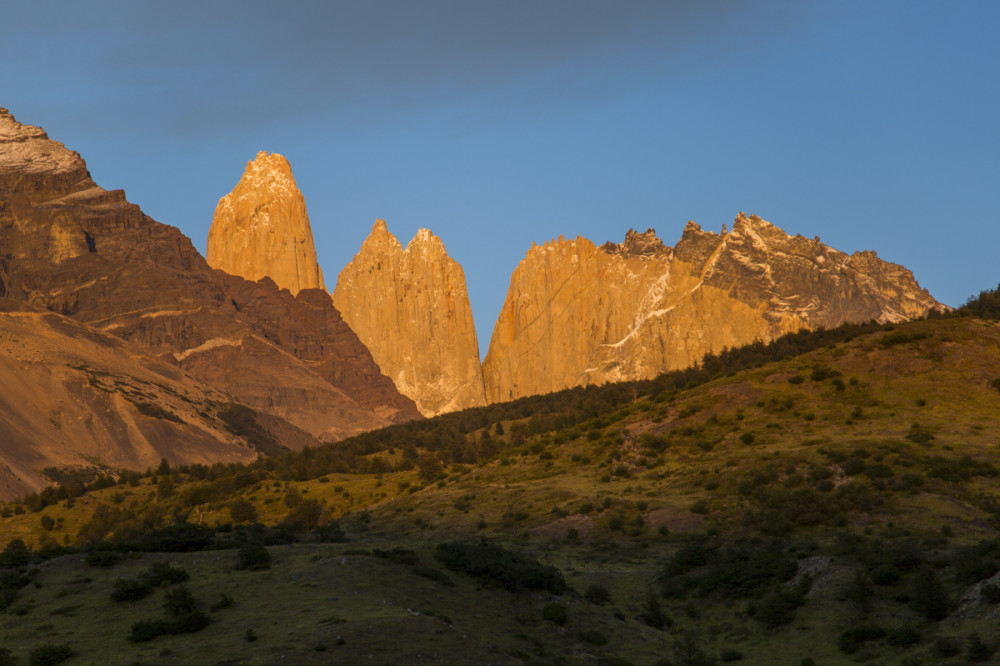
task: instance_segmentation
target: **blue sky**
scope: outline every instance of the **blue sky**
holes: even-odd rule
[[[742,210],[847,252],[868,248],[911,269],[922,286],[951,306],[1000,281],[997,205],[1000,147],[1000,2],[880,0],[835,2],[447,0],[289,2],[42,2],[5,5],[0,26],[0,105],[83,155],[100,186],[121,189],[155,219],[181,228],[202,251],[217,200],[235,186],[247,161],[262,149],[286,155],[306,200],[328,289],[380,217],[405,245],[421,226],[433,230],[465,269],[483,355],[513,270],[531,244],[563,235],[620,241],[629,227],[654,229],[672,246],[689,218],[716,232]]]

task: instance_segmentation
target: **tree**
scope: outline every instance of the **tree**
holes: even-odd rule
[[[919,571],[915,578],[911,591],[910,604],[913,609],[931,621],[938,621],[944,619],[950,613],[950,601],[947,591],[934,571],[927,566]]]
[[[231,502],[229,508],[230,516],[233,522],[238,524],[255,522],[257,518],[257,511],[255,505],[247,499],[240,498]]]
[[[443,468],[440,460],[436,453],[431,453],[420,456],[418,463],[418,474],[420,479],[426,483],[430,482],[437,478],[441,473]]]

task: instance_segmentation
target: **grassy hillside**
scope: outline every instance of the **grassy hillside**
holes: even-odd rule
[[[5,609],[0,616],[0,643],[26,663],[40,626],[77,652],[73,664],[129,655],[122,663],[196,663],[195,651],[205,649],[206,663],[350,663],[723,663],[808,663],[968,663],[994,653],[1000,596],[1000,329],[996,322],[957,316],[889,327],[865,326],[797,336],[708,358],[702,367],[645,382],[575,390],[449,415],[243,466],[188,467],[125,475],[77,497],[55,491],[1,507],[0,529],[7,540],[19,539],[8,559]],[[134,577],[165,558],[191,573],[186,585],[212,621],[196,634],[165,635],[140,644],[128,641],[132,622],[161,616],[166,587],[130,604],[110,600],[116,577]],[[523,553],[535,567],[555,566],[567,588],[507,589],[502,566],[514,566],[500,553]],[[65,549],[114,548],[132,553],[111,568],[85,566],[82,553],[58,556]],[[269,551],[270,570],[235,571],[239,547]],[[481,544],[484,539],[498,549],[455,560],[441,544]],[[148,552],[160,547],[197,550],[167,555]],[[233,604],[207,612],[225,593]]]

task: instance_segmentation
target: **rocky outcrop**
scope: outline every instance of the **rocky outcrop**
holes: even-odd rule
[[[641,234],[630,230],[622,244],[607,243],[600,247],[581,237],[533,246],[512,275],[507,297],[497,322],[483,368],[488,400],[496,402],[573,386],[653,377],[664,371],[690,366],[708,353],[758,340],[766,341],[801,328],[829,327],[850,321],[899,321],[944,308],[917,284],[909,270],[864,251],[849,256],[819,242],[789,235],[761,218],[739,214],[731,232],[712,233],[689,221],[676,247],[666,247],[651,229]]]
[[[293,295],[303,289],[324,288],[322,273],[318,264],[304,197],[298,189],[287,159],[280,155],[261,151],[246,167],[244,174],[231,193],[221,198],[215,211],[207,242],[207,262],[214,268],[255,281],[268,276],[280,287],[289,289]]]
[[[5,111],[0,113],[0,294],[27,309],[55,312],[128,344],[129,352],[155,358],[164,366],[202,381],[251,407],[287,421],[322,440],[332,439],[421,416],[412,401],[398,392],[320,289],[303,289],[295,297],[266,277],[255,283],[212,269],[178,229],[155,222],[127,200],[122,191],[104,191],[91,180],[82,159],[35,128],[19,124]]]
[[[463,270],[447,253],[441,240],[426,229],[421,229],[404,249],[382,220],[378,220],[358,253],[340,274],[333,296],[334,305],[371,353],[382,372],[389,376],[402,393],[413,399],[421,413],[428,416],[486,404],[477,340]]]
[[[85,466],[96,472],[120,468],[143,469],[154,467],[164,458],[173,463],[249,462],[257,457],[257,450],[227,431],[219,413],[232,399],[169,365],[140,355],[119,339],[54,313],[22,309],[24,304],[0,298],[0,471],[0,499],[9,500],[41,489],[57,478],[52,471]],[[319,442],[300,432],[301,441],[286,441],[291,449]]]

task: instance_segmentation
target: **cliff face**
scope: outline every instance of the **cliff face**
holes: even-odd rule
[[[426,229],[420,230],[405,249],[379,219],[357,254],[339,275],[332,301],[345,320],[368,348],[382,372],[389,376],[402,393],[413,399],[421,413],[428,416],[486,404],[478,346],[462,268],[447,253],[441,240]]]
[[[715,235],[690,221],[675,248],[666,247],[650,229],[641,234],[630,230],[624,242],[596,247],[587,239],[560,240],[531,248],[513,274],[505,303],[498,319],[483,368],[488,400],[493,402],[580,385],[654,377],[663,371],[690,366],[712,352],[758,340],[766,341],[801,328],[829,327],[850,321],[901,321],[943,307],[916,283],[908,269],[881,260],[871,251],[849,256],[813,240],[790,236],[761,218],[739,214],[731,231]]]
[[[123,191],[104,191],[91,180],[81,156],[50,140],[40,129],[19,124],[5,110],[0,113],[0,294],[25,309],[58,313],[128,344],[130,353],[146,355],[202,381],[252,407],[281,418],[322,439],[333,439],[420,416],[413,402],[400,394],[378,369],[367,350],[341,318],[324,291],[305,288],[294,297],[266,278],[254,283],[210,268],[186,237],[175,228],[155,222],[126,200]]]
[[[324,288],[322,274],[317,262],[312,233],[303,196],[297,187],[288,162],[283,156],[262,151],[247,166],[241,179],[231,193],[221,198],[215,212],[207,243],[207,262],[214,268],[255,281],[268,276],[280,287],[289,289],[294,296],[302,289]]]

